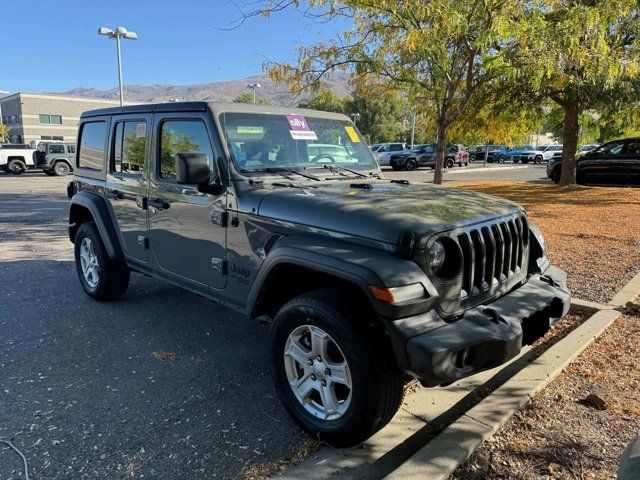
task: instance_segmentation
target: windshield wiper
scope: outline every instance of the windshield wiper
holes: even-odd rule
[[[269,173],[289,173],[296,174],[303,177],[317,181],[321,181],[319,177],[309,174],[303,173],[299,171],[290,168],[282,167],[266,167],[264,168],[242,169],[241,168],[240,173],[262,173],[260,172]]]
[[[316,168],[320,168],[327,169],[333,172],[334,171],[344,176],[346,175],[339,170],[343,170],[362,177],[369,178],[370,176],[366,174],[360,172],[343,166],[339,166],[330,164],[324,164],[317,167],[304,167],[305,169]]]

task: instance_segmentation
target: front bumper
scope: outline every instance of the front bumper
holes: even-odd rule
[[[530,344],[545,334],[552,323],[566,315],[570,304],[570,294],[565,285],[566,273],[554,267],[550,267],[544,274],[531,276],[525,284],[492,302],[466,311],[461,319],[451,322],[444,321],[433,310],[425,314],[389,322],[389,329],[399,363],[408,372],[417,378],[426,386],[434,386],[451,383],[484,370],[498,366],[517,356],[523,345]]]

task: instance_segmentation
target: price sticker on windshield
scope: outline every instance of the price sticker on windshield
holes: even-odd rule
[[[315,132],[311,130],[309,125],[304,116],[300,115],[287,115],[286,117],[289,124],[290,129],[290,133],[293,139],[298,140],[317,140],[317,136]]]
[[[358,143],[361,141],[360,140],[357,133],[353,127],[351,126],[345,126],[345,129],[350,139],[353,143]]]

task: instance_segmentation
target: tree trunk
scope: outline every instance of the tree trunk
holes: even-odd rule
[[[576,185],[576,156],[579,132],[579,103],[576,101],[569,101],[563,105],[564,113],[563,138],[563,149],[560,186]]]
[[[439,122],[437,136],[437,144],[436,159],[434,177],[434,184],[442,184],[443,180],[443,174],[445,154],[446,128],[443,124]]]

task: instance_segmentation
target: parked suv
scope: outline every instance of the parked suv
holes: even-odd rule
[[[475,151],[470,153],[471,161],[484,161],[485,157],[485,153],[488,148],[487,157],[487,163],[503,163],[507,160],[508,156],[508,147],[504,145],[489,145],[487,146],[478,146]]]
[[[33,160],[36,167],[43,170],[45,174],[49,175],[62,176],[68,175],[73,169],[72,165],[75,157],[76,145],[71,143],[49,142],[40,142],[36,150],[33,154]]]
[[[414,170],[420,167],[425,166],[435,169],[437,150],[437,144],[426,144],[415,146],[407,152],[391,155],[390,166],[395,170]],[[451,168],[455,165],[468,165],[469,161],[469,154],[464,149],[462,145],[455,144],[445,146],[445,151],[444,168]]]
[[[250,105],[191,102],[130,106],[85,112],[80,118],[74,180],[70,184],[69,236],[74,245],[77,276],[87,295],[103,302],[124,294],[132,271],[154,276],[271,323],[269,359],[275,391],[288,411],[305,429],[336,445],[357,445],[388,423],[401,404],[405,380],[414,376],[426,386],[445,385],[506,362],[548,330],[551,323],[566,314],[570,300],[563,271],[549,266],[544,239],[520,206],[500,198],[459,190],[385,179],[364,140],[347,116],[319,111]],[[338,162],[326,145],[341,146],[350,160]],[[324,145],[321,153],[313,145]]]
[[[389,166],[391,156],[402,153],[408,151],[404,143],[398,142],[393,142],[389,143],[383,143],[372,145],[370,148],[375,154],[380,166]]]

